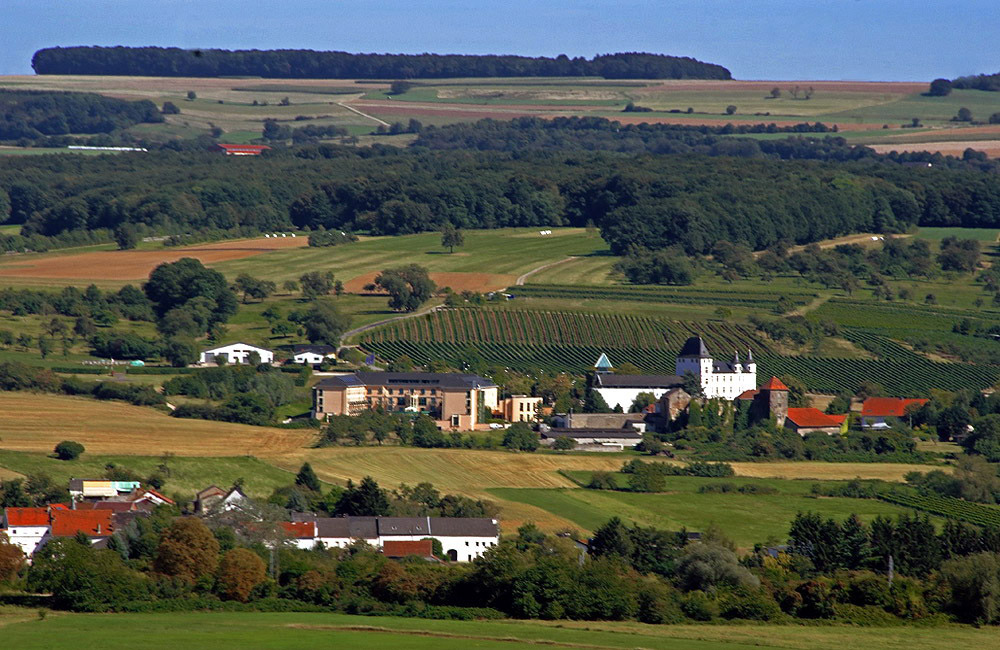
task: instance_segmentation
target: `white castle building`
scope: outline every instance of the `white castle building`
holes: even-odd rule
[[[685,343],[677,357],[675,365],[675,373],[682,378],[688,371],[699,379],[705,398],[722,398],[733,400],[745,391],[757,389],[757,366],[752,356],[752,352],[748,349],[746,362],[742,364],[736,351],[731,361],[715,361],[709,354],[702,339],[698,337],[691,337]]]
[[[695,336],[685,342],[676,359],[674,375],[633,375],[611,374],[612,364],[606,355],[602,354],[595,365],[596,372],[594,388],[611,408],[619,407],[627,412],[637,396],[644,392],[652,393],[657,400],[668,391],[682,387],[686,373],[691,373],[699,382],[705,397],[733,400],[745,391],[757,389],[757,366],[749,349],[745,363],[741,362],[736,351],[731,361],[716,361],[709,354],[701,337]]]

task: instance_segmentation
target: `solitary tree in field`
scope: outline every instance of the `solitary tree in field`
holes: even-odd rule
[[[949,79],[939,78],[932,81],[929,88],[928,95],[941,97],[949,95],[952,90],[952,83]]]
[[[968,122],[972,121],[973,117],[971,110],[966,107],[961,107],[958,111],[954,121],[964,122]]]
[[[737,106],[733,105],[728,105],[725,110],[726,114],[729,115],[734,115],[737,110]]]
[[[773,87],[770,91],[770,98],[774,99],[775,98],[779,98],[781,95],[781,89],[778,87]]]
[[[187,92],[187,100],[190,101],[197,99],[197,95],[195,91],[192,90]]]
[[[457,246],[460,247],[464,245],[464,235],[461,230],[455,228],[452,224],[448,223],[443,227],[441,243],[443,247],[449,247],[449,253],[453,253],[453,249]]]
[[[328,271],[325,272],[313,271],[302,275],[299,280],[302,288],[302,296],[307,300],[313,300],[321,296],[327,295],[334,289],[334,277],[332,272]]]
[[[430,279],[426,269],[416,264],[412,264],[404,266],[386,270],[376,276],[374,284],[389,294],[389,307],[394,310],[411,312],[416,310],[425,302],[432,297],[437,288],[435,283]]]

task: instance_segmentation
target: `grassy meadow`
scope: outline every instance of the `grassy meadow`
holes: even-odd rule
[[[112,650],[133,648],[136,635],[141,635],[146,648],[204,647],[210,644],[223,647],[240,646],[275,650],[320,646],[377,649],[388,647],[421,649],[512,648],[535,645],[574,648],[661,648],[671,650],[747,650],[751,648],[797,650],[839,650],[847,644],[889,650],[906,650],[917,647],[928,650],[950,650],[956,647],[989,647],[995,639],[995,631],[955,625],[931,627],[910,626],[861,628],[843,625],[768,625],[736,624],[702,625],[692,624],[655,626],[629,622],[459,621],[443,621],[390,617],[368,617],[326,613],[214,613],[202,612],[151,614],[75,614],[52,612],[40,620],[35,611],[4,606],[0,611],[0,626],[5,642],[26,650],[67,648]]]

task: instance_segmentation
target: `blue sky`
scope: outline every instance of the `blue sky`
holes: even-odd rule
[[[240,49],[301,48],[372,52],[500,53],[584,56],[617,51],[646,51],[688,56],[724,65],[739,79],[929,80],[935,77],[1000,71],[1000,2],[996,0],[523,0],[151,0],[0,0],[0,74],[30,74],[30,57],[37,48],[60,45],[148,45]]]

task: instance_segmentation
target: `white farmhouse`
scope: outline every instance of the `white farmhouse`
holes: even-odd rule
[[[234,343],[202,351],[200,357],[199,363],[204,364],[215,363],[218,356],[225,358],[227,363],[232,364],[244,364],[249,362],[250,354],[255,352],[259,355],[261,363],[272,363],[274,359],[274,355],[273,351],[248,344],[240,342]]]
[[[413,541],[434,538],[440,540],[444,552],[450,561],[468,562],[483,554],[489,548],[499,544],[499,524],[497,520],[486,518],[400,517],[336,517],[332,518],[319,518],[289,524],[286,528],[293,536],[293,541],[298,548],[310,549],[321,543],[326,547],[345,547],[357,541],[362,541],[376,548],[382,548],[386,542]]]
[[[320,345],[298,344],[293,347],[293,361],[297,364],[309,365],[313,366],[318,365],[329,359],[335,359],[336,355],[336,350],[333,346],[327,345]]]
[[[34,507],[9,507],[4,509],[4,524],[0,529],[0,535],[5,534],[11,544],[18,546],[26,557],[32,557],[35,551],[47,542],[51,536],[51,528],[50,517],[46,509]]]

